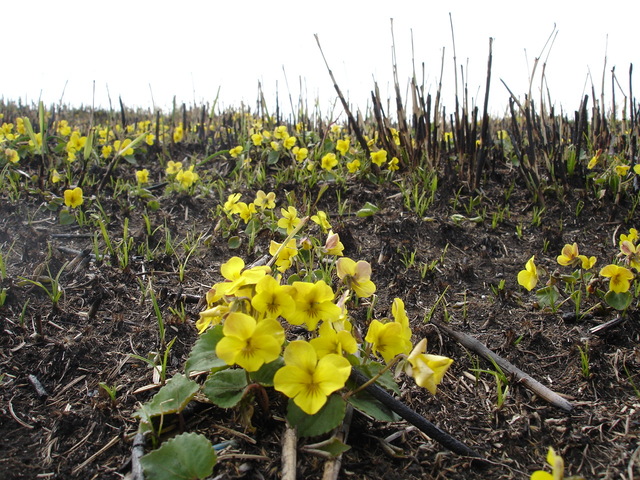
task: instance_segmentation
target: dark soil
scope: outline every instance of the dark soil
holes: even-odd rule
[[[317,206],[327,211],[351,258],[370,261],[378,291],[378,314],[386,316],[394,296],[404,299],[416,338],[428,337],[429,352],[448,356],[456,360],[435,396],[402,379],[402,401],[487,459],[484,463],[451,453],[407,423],[383,424],[355,414],[348,439],[351,449],[343,455],[341,478],[402,479],[524,479],[544,465],[549,445],[565,458],[568,473],[588,478],[627,479],[640,476],[639,430],[640,426],[640,326],[637,312],[630,312],[626,322],[596,335],[589,330],[617,316],[609,310],[577,321],[568,302],[555,314],[534,308],[535,297],[518,286],[515,278],[531,255],[551,271],[560,268],[554,260],[565,243],[579,242],[581,253],[598,256],[598,268],[613,259],[612,236],[634,226],[623,222],[626,207],[588,201],[570,190],[559,200],[549,196],[540,226],[532,226],[532,210],[525,191],[517,186],[508,203],[511,215],[493,229],[490,214],[504,204],[505,184],[486,182],[482,204],[488,211],[486,223],[454,222],[450,215],[461,212],[471,197],[463,191],[457,210],[453,210],[446,185],[439,189],[436,201],[423,219],[404,209],[398,188],[391,183],[332,185]],[[147,357],[158,350],[158,326],[150,298],[141,293],[151,282],[167,325],[167,339],[176,338],[169,360],[169,375],[180,373],[197,335],[194,323],[203,307],[199,300],[213,283],[221,280],[219,266],[233,255],[244,256],[247,265],[267,251],[271,233],[259,234],[255,251],[229,250],[212,214],[219,200],[213,195],[189,196],[173,194],[162,198],[162,209],[148,214],[156,232],[150,240],[162,244],[168,232],[177,243],[189,233],[203,233],[207,239],[188,262],[184,282],[179,283],[177,256],[159,254],[151,262],[133,254],[128,268],[77,254],[92,248],[94,231],[84,227],[62,225],[37,194],[19,201],[0,199],[0,243],[7,267],[7,301],[0,311],[0,465],[0,478],[120,479],[130,474],[132,442],[139,424],[131,414],[157,391],[151,367],[130,355]],[[214,443],[237,440],[214,469],[215,478],[280,478],[283,414],[277,394],[272,394],[273,416],[265,417],[257,407],[249,429],[237,413],[198,403],[185,417],[184,430],[203,433]],[[558,410],[516,382],[511,382],[505,402],[498,409],[495,377],[485,373],[477,378],[473,369],[492,369],[492,365],[466,350],[432,324],[422,321],[444,291],[433,318],[471,335],[574,404],[571,414]],[[135,247],[146,240],[139,199],[100,200],[111,219],[108,229],[113,239],[122,238],[123,219],[128,216]],[[65,262],[78,260],[64,269],[59,280],[64,292],[55,308],[43,289],[20,279],[55,276]],[[338,216],[335,190],[340,188],[353,213],[368,201],[383,208],[372,217]],[[299,451],[298,478],[321,478],[324,459]],[[583,374],[579,348],[588,344],[589,376]],[[98,383],[119,387],[114,404]],[[169,312],[184,303],[187,320],[183,321]],[[422,276],[417,265],[436,261],[433,269]],[[279,206],[285,201],[285,188],[274,186]],[[415,265],[407,268],[402,259],[415,250]],[[576,205],[581,199],[587,204],[576,219]],[[515,232],[522,224],[522,238]]]

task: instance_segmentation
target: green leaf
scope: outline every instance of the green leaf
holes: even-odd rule
[[[361,391],[356,394],[349,397],[348,402],[356,409],[372,417],[376,420],[384,422],[395,422],[400,420],[400,417],[387,407],[373,397],[365,391]]]
[[[379,208],[373,204],[369,202],[364,203],[366,204],[355,214],[359,217],[366,217],[371,216],[378,212]]]
[[[250,374],[253,381],[258,383],[266,387],[272,387],[274,384],[273,379],[277,371],[284,365],[284,361],[282,357],[278,357],[277,359],[272,362],[265,364],[257,371]]]
[[[324,452],[328,454],[332,457],[337,457],[351,448],[349,445],[347,445],[334,436],[327,440],[315,445],[309,445],[302,447],[303,450],[309,452]]]
[[[380,385],[386,389],[391,391],[398,395],[401,395],[401,392],[390,370],[386,370],[376,381],[376,384]],[[365,365],[358,367],[362,372],[370,378],[372,378],[380,372],[385,366],[376,362],[372,362]]]
[[[181,412],[191,400],[199,389],[199,385],[194,381],[189,379],[183,374],[177,374],[166,383],[156,394],[153,398],[133,414],[134,417],[140,418],[142,423],[150,423],[151,418],[157,416]]]
[[[538,298],[538,302],[541,307],[549,306],[553,307],[556,303],[558,299],[558,293],[554,286],[548,286],[540,289],[536,292],[536,297]]]
[[[309,415],[303,411],[290,399],[288,403],[288,408],[286,417],[289,424],[296,427],[299,436],[304,437],[311,437],[321,435],[331,430],[339,425],[343,421],[346,409],[346,403],[340,395],[333,394],[330,395],[326,404],[315,415]]]
[[[205,382],[203,392],[211,402],[220,407],[225,408],[231,408],[238,404],[242,398],[245,390],[248,385],[245,369],[235,369],[221,371],[211,374]]]
[[[228,247],[231,249],[236,249],[240,247],[242,242],[239,236],[233,236],[228,239]]]
[[[604,299],[609,305],[617,310],[625,310],[630,304],[633,298],[632,294],[629,291],[621,293],[617,293],[611,290],[605,294]]]
[[[166,442],[159,448],[141,457],[140,462],[143,468],[146,480],[204,479],[212,474],[217,458],[214,448],[204,435],[192,433],[183,433]]]
[[[273,165],[277,163],[280,157],[280,153],[279,151],[271,150],[268,155],[267,164],[269,165]]]
[[[154,212],[158,210],[160,207],[160,202],[156,200],[149,200],[151,201],[147,202],[147,208]]]
[[[73,215],[70,211],[66,209],[62,209],[60,212],[59,217],[59,221],[61,225],[70,225],[75,223],[76,221],[75,215]]]
[[[225,367],[228,365],[215,354],[215,349],[220,339],[224,336],[222,324],[217,326],[210,328],[200,336],[194,345],[185,366],[185,371],[187,375],[194,371],[205,371],[217,368]]]

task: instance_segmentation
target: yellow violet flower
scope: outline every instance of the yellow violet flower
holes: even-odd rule
[[[238,210],[238,214],[243,220],[246,225],[252,217],[257,211],[254,203],[247,204],[244,202],[238,202],[236,205]]]
[[[173,139],[174,143],[178,143],[181,142],[184,136],[184,130],[182,124],[180,123],[174,130],[173,135]]]
[[[282,244],[276,242],[272,240],[270,244],[269,253],[274,256],[279,250],[278,256],[275,262],[278,271],[282,273],[286,271],[292,264],[292,258],[298,254],[298,251],[295,238],[291,238],[287,243],[285,247],[280,250]]]
[[[278,219],[277,225],[278,227],[286,230],[287,234],[291,233],[301,221],[297,214],[297,210],[294,206],[290,206],[286,208],[288,209],[282,208],[281,209],[282,218]]]
[[[148,182],[149,172],[146,168],[145,169],[136,171],[136,177],[138,184],[144,184]]]
[[[330,230],[328,235],[324,246],[322,249],[325,254],[337,256],[343,256],[344,245],[340,240],[339,235]]]
[[[615,170],[616,174],[622,177],[627,175],[630,168],[630,166],[628,165],[617,165],[615,168]]]
[[[596,167],[602,152],[601,148],[600,150],[596,151],[595,155],[591,158],[586,168],[590,170]]]
[[[240,289],[248,285],[254,285],[263,277],[272,270],[267,266],[257,266],[244,270],[245,264],[243,260],[239,257],[231,257],[228,261],[221,265],[220,272],[226,281],[216,284],[212,289],[214,293],[206,297],[209,303],[217,301],[225,295],[233,295]]]
[[[109,158],[112,153],[113,149],[114,148],[110,145],[104,145],[101,150],[102,159],[103,158]]]
[[[289,136],[289,135],[287,131],[287,127],[283,125],[276,127],[273,134],[274,138],[279,139],[286,140]]]
[[[263,364],[272,362],[279,357],[284,339],[284,331],[280,323],[273,319],[267,319],[257,322],[252,316],[239,312],[233,312],[228,314],[223,327],[224,337],[216,344],[216,355],[229,365],[237,364],[249,372],[258,371]]]
[[[5,156],[9,162],[14,164],[18,162],[20,159],[18,152],[15,150],[10,148],[6,148],[4,151]]]
[[[571,244],[573,245],[567,244],[563,247],[562,252],[557,258],[558,263],[563,266],[571,266],[573,267],[580,264],[583,269],[587,270],[593,267],[596,262],[596,257],[594,256],[588,258],[584,255],[580,255],[577,243]]]
[[[64,192],[64,201],[66,206],[73,208],[80,206],[83,202],[83,190],[79,187],[72,189],[66,189]]]
[[[329,395],[343,388],[351,372],[351,365],[347,359],[337,354],[326,354],[319,359],[314,347],[306,341],[297,340],[290,343],[284,351],[285,366],[279,369],[274,376],[274,388],[293,400],[298,407],[309,415],[315,415],[325,404]]]
[[[168,175],[173,175],[178,173],[182,168],[182,162],[175,162],[171,160],[167,162],[167,166],[165,172]]]
[[[397,157],[393,157],[389,163],[387,167],[389,171],[395,171],[399,170],[399,160]]]
[[[297,162],[301,162],[305,160],[308,156],[308,149],[306,148],[294,147],[292,150],[294,157]]]
[[[256,283],[256,292],[251,300],[251,304],[256,311],[265,314],[266,317],[276,319],[284,313],[288,313],[295,308],[295,302],[292,296],[293,287],[288,285],[282,285],[272,276],[266,275]]]
[[[255,133],[251,135],[251,139],[253,143],[254,146],[261,146],[263,142],[263,136],[259,133]]]
[[[375,284],[370,280],[371,272],[371,267],[369,263],[361,260],[357,262],[347,257],[341,257],[336,264],[336,271],[339,278],[346,284],[348,288],[352,289],[358,297],[370,297],[376,290]]]
[[[535,256],[532,256],[527,262],[525,266],[525,270],[520,271],[517,277],[518,283],[529,291],[531,291],[537,285],[538,279],[537,268],[534,262]]]
[[[356,173],[359,169],[361,165],[361,163],[358,159],[354,159],[353,161],[347,163],[347,168],[350,174],[351,173]]]
[[[239,145],[229,150],[229,153],[232,158],[236,158],[241,154],[244,149],[243,146]]]
[[[388,363],[398,354],[410,352],[411,346],[407,344],[402,335],[402,325],[397,322],[391,322],[383,323],[375,319],[373,319],[369,326],[365,341],[371,344],[374,353],[381,356]]]
[[[628,235],[624,234],[620,234],[620,244],[626,240],[634,244],[636,243],[639,237],[638,232],[635,228],[631,228]]]
[[[542,470],[535,471],[530,477],[530,480],[563,480],[564,476],[564,461],[561,456],[557,455],[552,447],[549,447],[548,453],[546,458],[547,462],[552,468],[552,474]]]
[[[327,153],[322,157],[321,162],[321,168],[322,168],[327,171],[331,171],[338,163],[338,161],[335,154],[333,153]]]
[[[274,192],[270,192],[267,194],[262,190],[258,190],[254,203],[258,207],[265,209],[271,209],[275,208],[275,202],[276,196]]]
[[[240,209],[237,204],[241,197],[241,193],[234,193],[229,195],[223,207],[224,211],[229,214],[239,213]]]
[[[334,293],[330,286],[322,279],[314,283],[297,281],[292,284],[295,289],[294,297],[296,302],[296,308],[285,316],[286,320],[293,325],[301,325],[304,323],[309,331],[315,330],[317,325],[320,321],[333,321],[338,319],[341,314],[341,309],[337,305],[333,303]]]
[[[621,255],[625,256],[627,261],[630,266],[640,272],[640,246],[637,246],[628,240],[624,240],[626,241],[621,242],[620,247]]]
[[[60,182],[62,180],[62,176],[54,169],[51,173],[51,182],[55,184],[56,183]]]
[[[376,164],[379,168],[380,167],[387,161],[387,154],[386,150],[382,149],[379,150],[375,152],[371,152],[370,156],[372,163]]]
[[[611,264],[604,267],[600,270],[600,275],[606,277],[610,278],[609,289],[617,293],[622,293],[627,292],[630,288],[630,281],[634,278],[634,274],[629,269],[613,264]]]
[[[283,145],[285,149],[290,150],[294,147],[297,141],[297,138],[292,136],[290,136],[283,141]]]
[[[448,369],[453,362],[450,358],[438,355],[426,354],[427,340],[426,338],[420,341],[409,354],[405,368],[406,373],[413,377],[417,385],[426,389],[434,395],[437,393],[437,387],[441,382]]]
[[[311,220],[315,223],[320,226],[323,232],[327,232],[330,228],[331,230],[331,225],[328,220],[327,214],[323,211],[319,210],[316,215],[311,216]]]
[[[349,150],[350,146],[350,139],[347,137],[343,139],[339,139],[336,144],[336,149],[342,156],[346,155]]]
[[[221,323],[224,317],[229,311],[229,305],[221,304],[223,305],[217,305],[200,312],[199,317],[195,325],[198,330],[198,333],[201,334],[205,331],[212,325],[217,325]]]
[[[195,165],[191,165],[188,170],[181,169],[176,176],[176,180],[180,183],[183,188],[188,188],[194,184],[199,178],[199,176],[194,170]]]
[[[342,355],[343,351],[354,355],[359,347],[355,339],[349,331],[345,330],[336,331],[331,322],[324,321],[320,326],[318,330],[318,337],[311,339],[310,342],[317,352],[319,358],[332,353]]]
[[[635,173],[639,175],[640,175],[640,164],[635,164],[637,165],[634,165],[633,169],[634,173]]]

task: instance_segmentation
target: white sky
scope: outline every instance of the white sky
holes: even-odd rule
[[[411,72],[411,35],[413,31],[416,67],[425,62],[426,88],[435,95],[443,47],[445,51],[444,101],[450,112],[453,107],[453,53],[449,15],[453,17],[458,65],[464,65],[469,95],[483,105],[489,38],[494,37],[490,106],[493,113],[503,113],[509,95],[499,79],[503,79],[518,97],[527,92],[529,71],[556,23],[558,34],[548,59],[546,73],[552,100],[570,111],[577,109],[590,70],[599,96],[608,34],[608,58],[605,91],[607,107],[611,98],[611,67],[615,66],[618,80],[628,95],[630,62],[640,68],[640,50],[636,31],[640,10],[636,0],[605,3],[559,0],[534,2],[493,0],[434,2],[425,0],[349,1],[324,0],[320,2],[282,0],[274,2],[248,0],[163,2],[142,0],[68,1],[35,0],[21,1],[2,0],[3,72],[0,76],[0,96],[7,100],[37,101],[40,97],[48,104],[57,103],[64,91],[64,103],[76,106],[91,105],[94,80],[96,106],[108,107],[107,86],[115,109],[120,95],[127,106],[152,107],[150,86],[156,107],[169,108],[175,95],[178,103],[211,103],[220,87],[219,106],[238,106],[242,101],[254,108],[259,80],[271,109],[275,104],[276,82],[282,106],[289,105],[283,70],[284,66],[294,102],[300,97],[299,78],[303,78],[303,96],[311,106],[318,97],[323,112],[328,112],[336,96],[313,35],[317,33],[339,86],[352,103],[364,110],[375,78],[384,98],[389,96],[392,86],[390,17],[394,22],[399,77],[403,91]],[[534,80],[534,99],[539,99],[540,68]],[[638,70],[633,85],[638,92]],[[618,103],[623,95],[616,93]]]

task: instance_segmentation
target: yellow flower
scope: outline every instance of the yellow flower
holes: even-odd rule
[[[236,205],[238,210],[238,214],[243,220],[245,224],[248,222],[257,211],[254,203],[247,204],[244,202],[238,202]]]
[[[596,167],[602,152],[602,150],[600,149],[596,151],[596,152],[589,162],[586,168],[590,170]]]
[[[239,145],[229,150],[229,153],[232,158],[236,158],[241,154],[244,149],[243,146]]]
[[[297,214],[297,210],[294,206],[290,206],[286,208],[288,209],[282,208],[281,209],[282,218],[279,219],[277,225],[278,227],[286,230],[287,234],[291,233],[301,221]]]
[[[241,197],[241,193],[235,193],[229,195],[223,207],[224,211],[229,214],[239,213],[239,208],[237,205]]]
[[[146,168],[145,169],[136,171],[136,178],[138,183],[140,184],[144,184],[148,182],[149,172]]]
[[[387,154],[386,150],[382,149],[379,150],[371,153],[370,156],[372,163],[376,164],[379,168],[380,167],[387,161]]]
[[[121,142],[119,139],[114,142],[114,148],[119,155],[124,156],[129,156],[134,154],[134,149],[128,146],[132,143],[130,139],[126,139]]]
[[[308,148],[303,148],[295,147],[291,150],[294,155],[294,157],[297,162],[301,162],[305,160],[308,156]]]
[[[640,175],[640,164],[635,164],[637,165],[634,165],[633,169],[634,173],[635,173],[639,175]]]
[[[113,147],[110,145],[104,145],[101,150],[102,159],[103,158],[109,158],[113,150]]]
[[[291,310],[295,308],[295,302],[292,297],[292,293],[293,287],[288,285],[281,285],[273,276],[267,275],[256,283],[256,292],[251,300],[251,304],[256,311],[265,314],[266,317],[276,319],[281,315],[288,314]]]
[[[405,367],[407,374],[413,377],[417,385],[426,389],[434,395],[437,393],[437,387],[441,382],[448,369],[453,362],[450,358],[438,355],[426,354],[427,340],[426,337],[416,345],[407,358],[407,363]]]
[[[338,276],[345,284],[349,288],[353,290],[358,297],[370,297],[376,290],[376,286],[370,279],[371,271],[371,267],[369,263],[361,260],[357,262],[347,257],[341,257],[336,264],[336,272]]]
[[[184,130],[181,122],[174,130],[173,135],[173,139],[174,143],[178,143],[181,142],[184,136]]]
[[[271,141],[270,143],[271,149],[275,151],[279,151],[280,149],[280,145],[279,143],[275,141]]]
[[[320,226],[323,232],[325,232],[331,229],[331,225],[328,220],[327,214],[323,211],[319,210],[316,215],[311,216],[312,221]]]
[[[295,145],[297,141],[297,138],[292,136],[290,136],[283,141],[283,145],[285,149],[289,150],[293,148]]]
[[[622,177],[627,175],[630,168],[630,166],[628,165],[617,165],[615,168],[615,170],[616,174]]]
[[[146,135],[145,139],[145,143],[150,146],[151,146],[154,144],[155,140],[155,135],[154,135],[150,133]]]
[[[283,125],[276,127],[273,134],[274,138],[279,139],[285,140],[290,137],[287,131],[287,127]]]
[[[10,148],[6,148],[4,151],[5,156],[9,162],[14,164],[18,162],[20,159],[18,152],[15,150]]]
[[[337,354],[342,355],[343,351],[354,355],[359,347],[355,339],[349,331],[343,329],[336,331],[331,322],[326,321],[321,324],[318,330],[318,337],[311,339],[310,342],[317,352],[318,357],[322,357],[328,354]]]
[[[314,283],[296,281],[292,284],[295,289],[294,298],[296,302],[296,308],[285,316],[286,320],[293,325],[300,325],[305,324],[307,329],[311,331],[315,330],[317,325],[321,321],[333,321],[338,320],[341,314],[341,308],[333,303],[334,293],[330,286],[322,279]]]
[[[182,168],[182,162],[175,162],[171,160],[167,161],[167,166],[165,172],[169,175],[177,174]]]
[[[399,160],[397,157],[393,157],[389,163],[387,167],[389,171],[395,171],[399,170]]]
[[[252,141],[254,146],[258,146],[262,145],[263,141],[263,136],[259,133],[255,133],[251,135],[251,139]]]
[[[64,201],[66,206],[73,208],[80,206],[83,202],[83,190],[79,187],[72,189],[66,189],[64,192]]]
[[[267,319],[257,322],[252,316],[239,312],[233,312],[228,314],[223,327],[224,337],[216,344],[216,355],[229,365],[237,364],[249,372],[258,371],[263,364],[272,362],[279,357],[284,339],[284,331],[280,323],[273,319]]]
[[[336,150],[341,153],[340,154],[344,156],[349,151],[350,145],[350,139],[347,137],[343,139],[339,139],[336,144]]]
[[[71,132],[71,128],[66,120],[60,120],[57,125],[56,130],[59,135],[64,136],[68,136]]]
[[[51,173],[51,182],[55,184],[56,183],[60,182],[62,179],[61,175],[54,169]]]
[[[212,325],[217,325],[221,323],[224,317],[229,311],[229,305],[217,305],[200,312],[199,317],[195,325],[198,330],[198,333],[201,334],[208,328]]]
[[[280,251],[281,244],[272,240],[270,244],[269,252],[272,256],[278,254],[275,263],[279,272],[283,273],[292,265],[292,258],[298,254],[298,251],[295,238],[291,238],[284,247]]]
[[[263,190],[259,190],[256,194],[256,198],[254,202],[256,206],[265,209],[273,209],[275,206],[275,199],[276,197],[274,192],[269,192],[267,195]]]
[[[375,319],[373,319],[369,326],[365,341],[371,344],[373,352],[377,355],[379,354],[388,363],[397,355],[403,353],[409,353],[411,347],[410,342],[408,346],[402,335],[402,325],[397,322],[391,322],[383,323]]]
[[[340,240],[339,235],[331,230],[330,229],[323,249],[325,254],[337,256],[343,256],[344,245]]]
[[[518,283],[529,291],[531,291],[537,285],[538,279],[537,268],[534,262],[535,256],[532,256],[527,262],[525,266],[525,270],[520,271],[517,277]]]
[[[552,447],[549,447],[548,453],[546,458],[547,462],[552,468],[552,474],[542,470],[535,471],[530,477],[530,480],[562,480],[564,477],[564,462],[561,456],[557,455]]]
[[[630,266],[640,272],[640,246],[637,246],[628,240],[624,240],[626,241],[621,242],[620,247],[621,254],[619,255],[624,255],[626,258],[626,260]]]
[[[354,159],[353,161],[347,163],[347,168],[350,174],[351,173],[356,173],[359,169],[361,165],[361,163],[358,159]]]
[[[191,165],[188,170],[181,169],[176,176],[176,180],[180,183],[183,188],[187,188],[193,185],[199,178],[199,176],[194,170],[195,165]]]
[[[620,234],[620,244],[626,240],[631,242],[631,243],[635,244],[639,237],[638,232],[635,228],[631,228],[628,235],[624,234]]]
[[[279,369],[274,376],[274,388],[293,400],[298,407],[309,415],[315,415],[325,404],[329,395],[343,388],[351,372],[351,365],[347,359],[337,354],[327,354],[319,359],[314,347],[306,341],[297,340],[290,343],[284,351],[285,366]]]
[[[629,269],[613,264],[611,264],[604,267],[600,270],[600,275],[606,277],[610,278],[609,289],[617,293],[623,293],[628,291],[630,287],[630,281],[634,278],[634,274]]]
[[[321,162],[321,168],[322,168],[327,171],[331,171],[338,163],[338,161],[335,154],[333,153],[327,153],[322,157]]]

